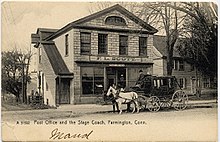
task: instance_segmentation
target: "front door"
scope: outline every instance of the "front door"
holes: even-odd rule
[[[57,103],[60,104],[70,104],[70,79],[59,79],[61,80],[57,81]]]
[[[107,74],[107,87],[108,89],[110,85],[111,86],[114,84],[119,87],[121,88],[125,88],[126,86],[126,68],[122,67],[108,67],[110,68],[106,68]]]

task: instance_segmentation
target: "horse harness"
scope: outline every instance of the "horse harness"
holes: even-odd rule
[[[117,90],[115,100],[119,98],[124,99],[124,102],[122,103],[126,103],[127,100],[131,101],[137,98],[132,99],[134,98],[130,99],[119,96],[120,92],[121,91]]]

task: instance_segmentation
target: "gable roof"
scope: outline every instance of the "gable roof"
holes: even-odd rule
[[[159,31],[153,27],[145,22],[123,7],[118,4],[115,5],[110,7],[95,13],[80,19],[72,22],[68,24],[62,28],[52,35],[47,38],[46,39],[46,40],[50,40],[55,38],[59,36],[60,34],[64,33],[74,27],[80,26],[78,25],[80,24],[96,18],[103,15],[115,10],[119,11],[120,12],[125,15],[137,24],[141,25],[144,29],[145,28],[151,35]]]
[[[55,44],[56,43],[52,43],[46,42],[48,43],[42,43],[42,44],[47,55],[54,71],[56,75],[72,75],[74,74],[70,72],[64,61]]]
[[[163,57],[166,57],[167,56],[166,47],[165,48],[166,44],[166,37],[164,36],[158,35],[154,35],[153,38],[153,44],[156,49],[161,53]],[[174,46],[173,57],[181,57],[177,49],[176,50]]]
[[[42,33],[40,35],[42,40],[44,40],[49,36],[53,34],[58,31],[58,29],[54,29],[44,28],[38,28],[37,30],[37,34]]]
[[[39,40],[44,40],[49,36],[53,34],[58,31],[58,29],[54,29],[44,28],[38,28],[36,32],[37,33],[31,34],[31,43],[36,44],[40,44],[38,43],[42,41]],[[35,47],[37,47],[36,45]]]

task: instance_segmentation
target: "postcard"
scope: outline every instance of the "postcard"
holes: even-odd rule
[[[91,1],[83,2],[70,1],[66,2],[56,1],[28,1],[5,1],[1,3],[2,31],[1,55],[2,61],[1,79],[2,89],[1,93],[2,133],[2,141],[218,141],[218,126],[217,59],[218,23],[217,2],[185,2],[167,1],[149,2],[145,1],[137,2],[132,1],[112,2]]]

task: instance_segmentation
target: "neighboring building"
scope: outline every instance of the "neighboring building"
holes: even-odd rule
[[[216,78],[210,78],[209,76],[202,74],[198,71],[196,71],[196,68],[192,65],[188,63],[180,56],[178,51],[174,47],[173,58],[173,69],[172,76],[175,76],[177,79],[179,84],[183,89],[187,91],[187,93],[194,94],[196,93],[196,82],[198,86],[202,91],[205,90],[216,87],[216,82],[217,82]],[[165,46],[166,46],[166,41],[165,36],[154,35],[153,43],[154,47],[152,49],[154,66],[153,64],[153,74],[158,76],[162,76],[167,75],[167,67],[166,69],[167,63],[166,58],[167,54]]]
[[[73,22],[58,30],[54,29],[45,29],[39,28],[36,34],[31,34],[32,42],[38,50],[38,76],[38,90],[44,97],[44,101],[51,105],[68,104],[91,103],[95,101],[97,95],[100,94],[100,90],[107,90],[110,85],[115,84],[122,87],[129,87],[134,85],[138,77],[139,70],[142,70],[146,73],[153,73],[153,60],[152,56],[153,40],[153,34],[158,31],[119,5],[115,5],[106,9]]]

